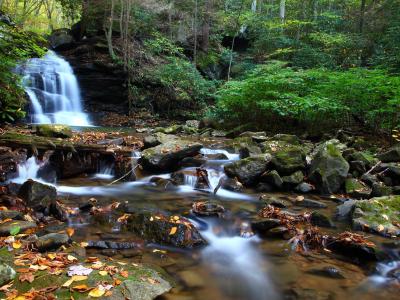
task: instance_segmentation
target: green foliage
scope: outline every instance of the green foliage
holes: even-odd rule
[[[355,68],[351,69],[346,72],[340,71],[331,71],[327,69],[297,70],[287,67],[284,62],[275,61],[257,68],[248,79],[241,81],[232,81],[220,88],[216,94],[219,115],[224,118],[241,123],[252,121],[258,122],[264,126],[269,122],[275,124],[283,120],[288,121],[296,119],[312,127],[324,124],[339,125],[349,121],[349,113],[353,113],[362,118],[368,119],[375,129],[386,127],[392,128],[396,124],[400,107],[400,78],[391,76],[384,71]]]
[[[21,87],[20,76],[13,73],[16,66],[28,58],[34,56],[42,56],[44,53],[43,49],[36,44],[37,40],[34,40],[31,36],[26,33],[17,31],[17,29],[10,27],[3,23],[0,23],[0,114],[2,119],[8,119],[13,121],[16,118],[25,116],[25,112],[21,110],[25,101],[24,98],[24,92]]]
[[[13,227],[10,231],[10,235],[12,235],[12,236],[17,234],[19,233],[21,228],[19,227],[21,226],[17,226]]]
[[[150,52],[160,55],[163,52],[169,55],[175,55],[183,52],[183,48],[176,46],[176,44],[171,40],[161,35],[161,33],[154,31],[152,34],[152,39],[147,40],[144,44]]]

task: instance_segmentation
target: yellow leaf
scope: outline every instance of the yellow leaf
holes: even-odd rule
[[[67,259],[68,257],[68,260],[72,261],[77,260],[77,258],[71,255],[68,255]]]
[[[99,274],[103,276],[105,276],[109,273],[106,271],[99,271]]]
[[[174,216],[174,220],[179,220],[179,216]]]
[[[74,281],[74,279],[71,279],[69,280],[62,285],[64,287],[69,287]]]
[[[50,254],[48,254],[47,257],[48,258],[52,260],[54,259],[54,255]]]
[[[19,296],[16,298],[12,298],[15,300],[24,300],[28,299],[24,296]]]
[[[169,235],[172,235],[177,231],[177,227],[172,227],[170,232]]]
[[[85,242],[81,242],[80,245],[82,247],[86,247],[87,245],[87,243]]]
[[[89,296],[96,298],[102,297],[105,293],[106,291],[105,289],[101,291],[100,291],[98,287],[96,287],[96,288],[90,291],[88,295]]]
[[[22,242],[21,244],[20,240],[13,242],[12,245],[14,249],[18,249],[22,246]]]
[[[61,286],[65,287],[69,287],[73,282],[78,281],[82,281],[87,279],[88,278],[87,276],[73,275],[71,279],[66,282]]]

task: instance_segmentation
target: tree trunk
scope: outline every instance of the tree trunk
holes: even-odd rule
[[[283,25],[285,21],[285,0],[280,0],[280,5],[279,9],[280,7],[279,14],[279,20],[282,25],[281,29],[282,35],[284,31]]]
[[[125,28],[124,47],[124,56],[123,54],[124,60],[124,70],[127,71],[128,69],[128,64],[129,58],[128,60],[129,44],[129,38],[128,40],[129,32],[129,27],[130,9],[130,0],[127,0],[126,2],[125,21]]]
[[[15,9],[14,18],[14,22],[17,22],[17,18],[18,6],[19,0],[15,0]]]
[[[194,68],[196,68],[196,64],[197,64],[196,60],[197,52],[197,0],[195,0],[195,13],[193,29],[194,29]]]
[[[333,3],[333,0],[329,0],[329,4],[328,9],[329,13],[332,9]]]
[[[209,45],[210,24],[210,14],[211,0],[206,0],[206,8],[204,20],[203,31],[203,37],[202,48],[205,53],[208,53]]]
[[[106,22],[104,22],[104,31],[106,36],[109,53],[111,57],[111,58],[113,61],[115,56],[112,43],[112,30],[114,18],[114,0],[111,0],[110,20],[110,23],[109,28],[107,33]]]
[[[254,15],[256,13],[257,5],[257,0],[252,0],[252,5],[251,10]]]
[[[314,22],[317,22],[318,18],[318,0],[314,0],[314,6],[313,10],[314,18]]]
[[[122,0],[120,0],[120,20],[119,24],[120,28],[120,37],[122,41],[123,39],[123,28],[124,12],[124,1]]]
[[[363,31],[364,22],[365,8],[366,0],[362,0],[361,5],[361,15],[359,28],[359,32],[362,33]]]

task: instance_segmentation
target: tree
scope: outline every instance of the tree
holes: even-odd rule
[[[211,0],[206,0],[205,7],[205,13],[203,29],[203,35],[202,50],[206,53],[208,53],[209,44],[210,26],[210,14]]]

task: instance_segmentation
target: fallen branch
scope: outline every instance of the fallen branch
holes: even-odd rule
[[[380,160],[376,165],[371,168],[366,174],[370,174],[374,169],[382,163]]]
[[[125,177],[133,171],[138,167],[142,165],[140,164],[137,165],[124,175],[118,179],[113,181],[113,182],[110,183],[105,186],[107,186],[117,182]]]
[[[216,194],[220,187],[221,187],[226,176],[222,176],[224,177],[221,177],[218,184],[214,190],[214,194]]]

